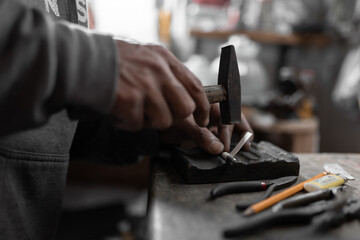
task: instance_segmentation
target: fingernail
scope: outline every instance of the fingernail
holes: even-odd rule
[[[218,154],[222,152],[224,148],[224,145],[220,142],[217,140],[212,140],[209,145],[208,148],[209,151],[215,154]]]

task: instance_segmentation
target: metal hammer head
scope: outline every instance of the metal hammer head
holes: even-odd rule
[[[221,118],[223,124],[233,124],[241,122],[241,93],[240,76],[238,68],[236,53],[233,45],[228,45],[230,46],[223,47],[221,51],[219,70],[218,77],[218,84],[224,87],[227,95],[225,100],[220,103]]]

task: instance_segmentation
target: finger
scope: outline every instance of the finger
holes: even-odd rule
[[[189,93],[196,105],[196,109],[193,114],[196,121],[199,126],[206,126],[209,122],[209,117],[210,105],[205,93],[202,85],[199,79],[179,61],[170,53],[167,56],[169,60],[169,64],[171,69],[175,76],[182,84]]]
[[[237,130],[243,132],[245,131],[253,133],[253,131],[244,114],[242,112],[241,117],[241,123],[237,124],[236,125]]]
[[[211,126],[215,125],[217,130],[217,135],[224,145],[224,151],[230,151],[230,147],[232,136],[232,134],[234,127],[233,125],[225,125],[221,124],[221,118],[220,107],[218,103],[214,104],[211,104],[210,115],[210,121],[209,125]],[[214,132],[215,134],[215,131],[211,131]]]
[[[182,120],[194,112],[196,106],[194,101],[188,92],[182,84],[176,77],[173,73],[166,59],[161,56],[155,55],[151,61],[147,61],[147,66],[152,70],[147,73],[152,78],[151,81],[142,81],[144,89],[147,91],[154,89],[154,86],[161,90],[156,92],[157,95],[162,95],[166,101],[167,105],[171,112],[173,120]],[[157,49],[164,49],[162,48],[154,48]]]
[[[219,130],[217,126],[210,126],[209,128],[208,126],[209,131],[210,131],[216,136],[220,135],[219,134]]]
[[[117,98],[114,106],[112,111],[112,115],[113,119],[112,121],[115,127],[125,130],[131,131],[135,131],[140,130],[143,126],[144,111],[143,98],[139,92],[134,90],[129,89],[126,91],[122,91],[117,93]]]
[[[218,126],[221,121],[221,116],[219,103],[214,103],[216,104],[211,104],[210,111],[210,117],[209,126],[214,126],[218,127]]]
[[[234,125],[227,125],[219,124],[219,138],[222,142],[224,145],[224,151],[230,152],[230,147]]]
[[[195,108],[196,108],[195,103],[184,87],[177,81],[176,82],[175,77],[170,77],[169,80],[164,83],[163,90],[164,97],[165,97],[168,103],[174,118],[174,120],[181,120],[187,117],[194,112]]]
[[[146,101],[145,106],[146,121],[146,125],[152,128],[159,129],[165,129],[171,126],[173,119],[171,112],[167,103],[164,98],[164,97],[161,93],[159,88],[152,86],[153,87],[149,87],[149,91],[148,92]]]
[[[242,114],[242,120],[240,124],[236,124],[235,127],[236,132],[242,134],[240,133],[247,132],[251,132],[252,134],[252,135],[248,141],[245,144],[243,148],[244,148],[244,150],[248,151],[250,150],[251,142],[253,141],[254,137],[254,133],[244,114]]]
[[[193,117],[191,116],[187,118],[178,126],[182,129],[182,130],[188,134],[196,143],[199,147],[208,152],[215,155],[219,154],[224,151],[224,146],[218,138],[206,128],[198,126],[195,122]]]

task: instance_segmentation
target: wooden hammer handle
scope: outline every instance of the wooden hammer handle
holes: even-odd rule
[[[220,85],[212,85],[210,86],[204,86],[203,88],[208,98],[210,104],[220,102],[225,100],[226,98],[226,91],[224,87]]]

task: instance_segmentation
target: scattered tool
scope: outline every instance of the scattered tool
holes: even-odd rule
[[[287,187],[296,182],[298,176],[287,176],[289,177],[284,177],[272,180],[260,181],[250,181],[234,182],[221,184],[214,188],[210,193],[209,199],[214,199],[226,195],[236,193],[262,191],[266,190],[264,194],[257,200],[260,201],[270,196],[274,190],[276,190]],[[239,204],[239,206],[247,205],[247,206],[252,204]]]
[[[345,177],[342,177],[338,175],[333,174],[329,174],[327,175],[322,177],[306,183],[304,185],[304,189],[308,192],[312,192],[330,188],[339,186],[344,184],[347,180]]]
[[[355,219],[360,220],[360,199],[353,198],[346,201],[346,204],[343,204],[344,201],[340,200],[337,201],[337,204],[333,204],[332,208],[322,214],[318,215],[313,218],[311,223],[309,227],[311,232],[317,233],[324,232],[334,227],[337,227],[343,223],[350,221]]]
[[[268,188],[266,192],[258,199],[252,202],[244,203],[237,203],[236,205],[236,209],[240,211],[242,211],[250,206],[267,198],[273,193],[271,192],[278,190],[288,187],[293,184],[297,181],[297,176],[287,176],[289,177],[284,177],[268,181],[272,183]]]
[[[350,180],[354,180],[356,179],[345,170],[342,167],[342,166],[336,163],[325,163],[324,166],[324,170],[329,172],[333,174],[339,174],[345,177],[346,179]]]
[[[218,76],[218,85],[206,86],[203,87],[206,94],[210,103],[216,103],[220,102],[221,120],[223,124],[235,124],[241,122],[241,93],[240,76],[238,68],[237,59],[234,46],[229,44],[221,49],[220,62]]]
[[[346,195],[343,191],[343,188],[335,188],[331,189],[321,190],[326,194],[321,194],[321,197],[314,198],[314,193],[305,193],[301,200],[297,199],[292,199],[291,203],[288,201],[287,207],[275,212],[271,211],[267,211],[254,216],[235,228],[228,229],[223,232],[225,237],[229,238],[247,234],[277,225],[298,224],[306,224],[310,222],[314,216],[336,209],[341,209],[348,204]],[[346,212],[354,214],[359,214],[359,205],[356,210],[348,211]],[[298,207],[297,206],[311,202],[311,204],[306,206]],[[295,209],[289,206],[295,206]]]
[[[296,185],[286,190],[266,199],[251,206],[244,211],[244,216],[249,216],[264,210],[278,202],[287,198],[302,190],[303,190],[304,184],[313,180],[329,174],[329,172],[325,171],[325,172],[321,173],[310,179]]]
[[[270,209],[274,212],[277,212],[284,209],[297,207],[306,205],[316,201],[318,201],[331,198],[332,193],[337,189],[333,188],[335,189],[326,189],[318,191],[294,196],[279,202]]]
[[[228,163],[232,165],[236,163],[237,161],[236,157],[235,156],[245,144],[250,138],[252,135],[252,133],[250,132],[246,132],[244,135],[233,149],[230,153],[226,152],[224,152],[221,154],[222,158],[228,162]]]

